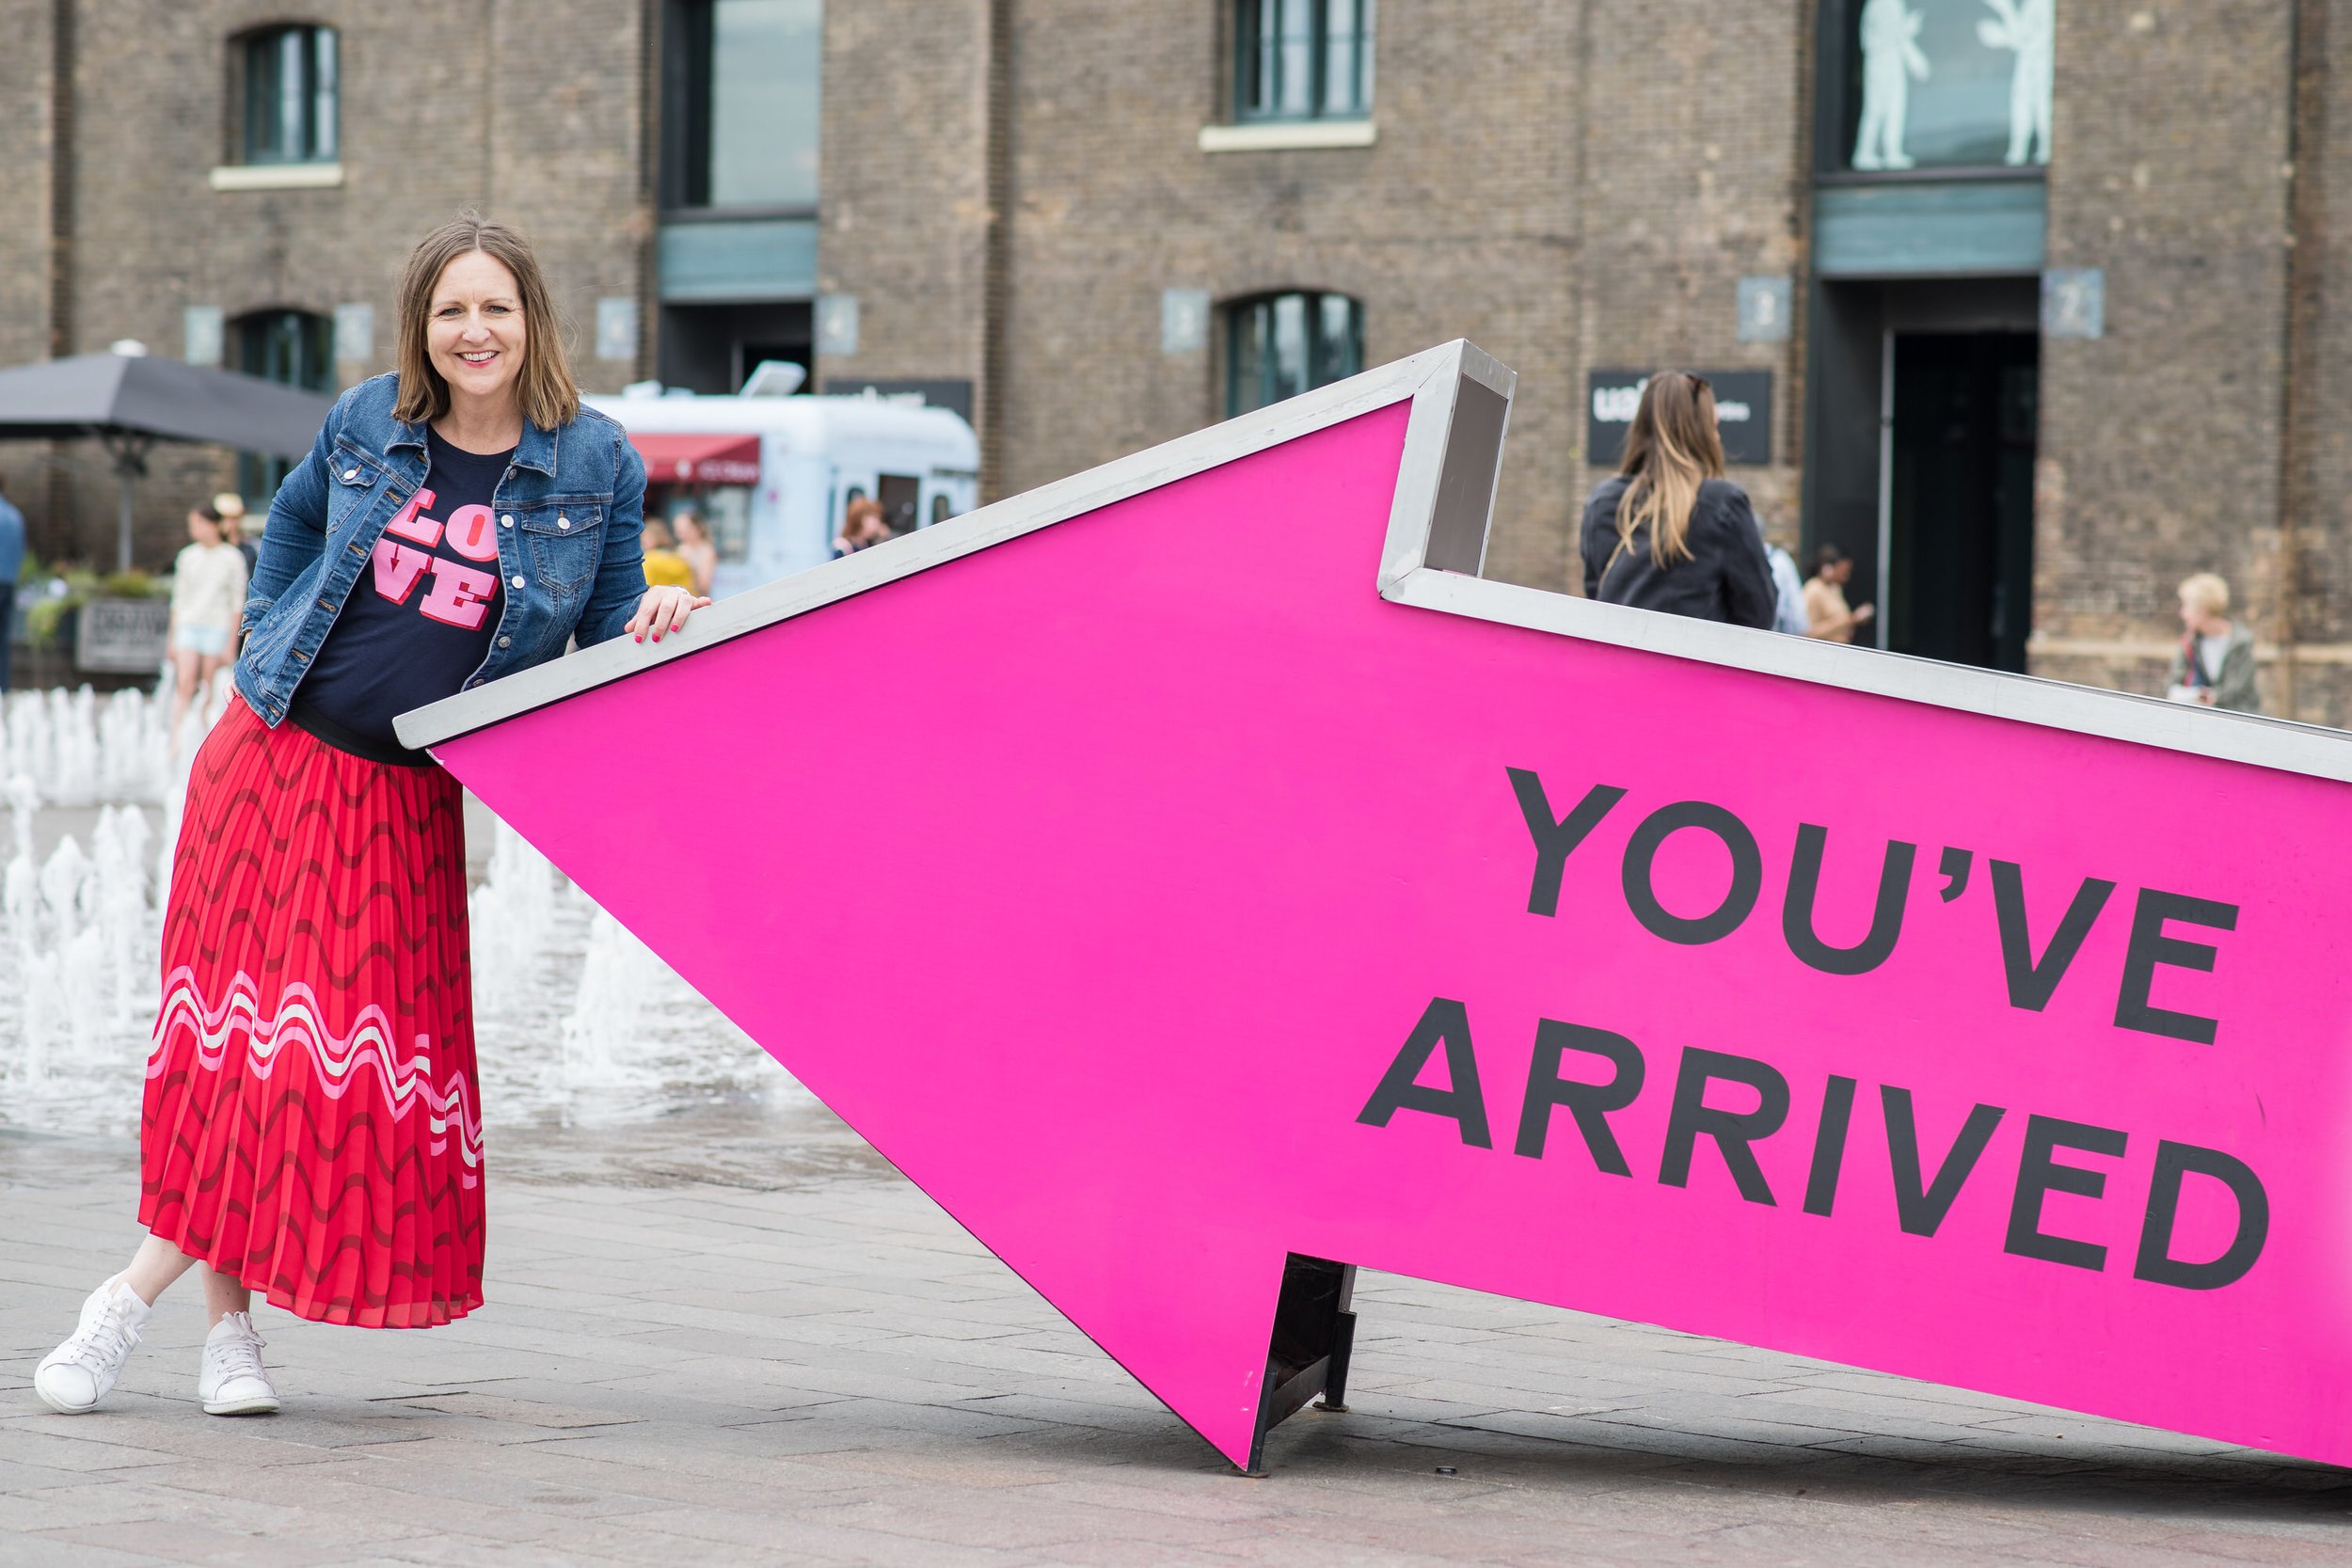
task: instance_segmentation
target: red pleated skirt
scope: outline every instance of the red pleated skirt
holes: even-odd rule
[[[471,1013],[461,794],[444,770],[380,765],[334,749],[289,722],[274,730],[234,699],[193,762],[163,930],[163,996],[148,1066],[143,1112],[141,1222],[154,1233],[288,1310],[313,1321],[374,1327],[423,1327],[449,1322],[480,1305],[485,1234],[481,1126]]]

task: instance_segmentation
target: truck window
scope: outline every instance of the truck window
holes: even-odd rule
[[[878,480],[877,498],[883,510],[885,520],[895,534],[913,532],[920,523],[919,501],[920,483],[919,478],[883,473]]]

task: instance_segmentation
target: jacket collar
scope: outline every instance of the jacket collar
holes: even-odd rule
[[[527,419],[512,462],[514,467],[527,468],[551,479],[556,471],[559,433],[544,429]],[[422,455],[428,453],[427,422],[396,420],[394,436],[387,445],[388,451],[408,448]]]

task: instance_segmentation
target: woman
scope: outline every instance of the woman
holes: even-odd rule
[[[2184,634],[2172,659],[2168,694],[2175,700],[2246,712],[2260,712],[2254,638],[2249,629],[2229,618],[2230,595],[2226,579],[2211,573],[2200,573],[2183,581],[2178,588],[2178,612]]]
[[[1617,473],[1596,489],[1584,509],[1581,539],[1586,597],[1760,629],[1773,625],[1775,596],[1761,533],[1744,491],[1723,478],[1724,462],[1711,388],[1703,378],[1667,370],[1649,378],[1643,389]]]
[[[1850,610],[1843,589],[1851,577],[1852,562],[1844,550],[1833,544],[1823,543],[1817,550],[1815,574],[1804,586],[1804,604],[1807,625],[1804,634],[1818,640],[1851,643],[1858,630],[1873,618],[1873,607],[1867,604]]]
[[[225,539],[237,548],[245,562],[249,579],[258,567],[258,542],[245,538],[246,509],[243,497],[234,491],[222,491],[213,497],[213,506],[221,517]]]
[[[280,486],[267,521],[233,702],[194,761],[164,925],[164,991],[143,1104],[141,1221],[150,1233],[127,1266],[87,1298],[77,1331],[38,1368],[40,1397],[61,1412],[89,1410],[111,1387],[159,1292],[201,1261],[211,1324],[197,1389],[207,1413],[235,1416],[278,1408],[248,1311],[253,1291],[310,1321],[392,1328],[438,1325],[480,1306],[484,1230],[479,1101],[473,1054],[460,790],[428,757],[399,746],[393,715],[624,633],[659,641],[707,600],[643,582],[638,542],[644,467],[615,423],[580,405],[542,276],[523,238],[471,217],[435,230],[412,254],[400,288],[396,373],[365,382],[339,399],[310,451]]]
[[[175,750],[188,707],[231,657],[248,585],[245,560],[226,532],[223,516],[213,502],[202,502],[188,513],[187,529],[191,543],[182,548],[174,562],[167,642],[175,675],[169,732]]]
[[[698,595],[709,595],[718,560],[718,553],[707,528],[698,513],[686,509],[676,514],[673,522],[677,540],[675,551],[688,564],[692,574],[691,591]]]
[[[894,536],[888,526],[882,508],[879,502],[864,495],[853,495],[845,507],[843,531],[834,539],[833,549],[835,558],[860,552]]]

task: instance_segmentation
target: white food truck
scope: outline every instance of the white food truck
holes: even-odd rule
[[[693,509],[707,521],[719,554],[712,593],[723,596],[830,560],[848,503],[861,496],[875,498],[897,532],[930,526],[977,506],[978,442],[969,423],[951,410],[882,397],[779,395],[799,384],[798,367],[764,365],[737,396],[666,393],[654,384],[584,401],[620,422],[646,463],[648,518]]]

